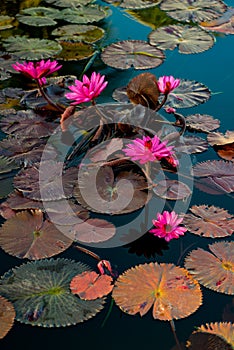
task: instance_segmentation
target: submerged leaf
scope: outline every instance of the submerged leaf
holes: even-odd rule
[[[132,67],[136,69],[148,69],[156,67],[163,63],[165,57],[162,51],[149,45],[146,41],[136,40],[125,40],[118,42],[114,43],[106,47],[101,54],[101,58],[105,64],[115,68],[122,69],[128,69]]]
[[[153,318],[167,321],[187,317],[198,309],[202,302],[202,294],[198,283],[191,276],[188,271],[172,264],[168,264],[148,263],[150,264],[139,265],[128,270],[118,277],[113,290],[112,295],[117,305],[126,313],[133,315],[139,312],[141,316],[145,315],[153,305]]]
[[[16,319],[23,323],[45,327],[61,327],[70,326],[86,320],[92,317],[103,308],[104,299],[100,298],[96,300],[88,301],[82,300],[70,292],[70,283],[73,277],[85,271],[89,270],[88,266],[72,260],[59,258],[60,259],[48,259],[33,262],[29,262],[18,267],[10,270],[4,275],[0,281],[0,294],[12,301],[16,311]]]
[[[70,288],[72,293],[74,294],[78,294],[81,299],[88,300],[94,300],[98,298],[100,298],[108,294],[112,291],[113,287],[112,282],[112,277],[104,274],[105,275],[100,275],[93,271],[86,271],[81,274],[75,276],[72,280],[70,284]]]
[[[221,242],[215,243],[209,246],[211,253],[200,248],[191,252],[185,259],[185,266],[189,271],[202,285],[215,291],[227,294],[234,295],[234,286],[233,282],[234,274],[234,242],[225,242]]]
[[[11,302],[4,298],[5,297],[0,296],[0,339],[3,339],[9,331],[12,328],[15,316],[15,311],[13,306]]]
[[[189,231],[193,233],[204,237],[215,238],[229,236],[234,232],[234,216],[228,213],[228,211],[219,207],[203,205],[197,206],[195,205],[190,208],[191,213],[188,213],[184,215],[183,223]]]

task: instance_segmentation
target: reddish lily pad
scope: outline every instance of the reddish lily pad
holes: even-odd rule
[[[198,282],[192,279],[188,271],[173,264],[166,264],[150,263],[137,266],[128,270],[118,277],[113,290],[112,295],[117,305],[125,312],[129,314],[134,315],[139,312],[141,316],[145,315],[153,305],[153,318],[167,321],[187,317],[198,309],[202,302],[202,294]]]
[[[198,282],[206,287],[218,292],[234,295],[234,286],[233,282],[234,274],[234,242],[228,242],[224,241],[208,245],[211,253],[200,248],[191,252],[185,259],[185,266],[189,271],[198,281]]]
[[[46,161],[39,163],[35,163],[34,165],[21,170],[14,179],[14,185],[17,190],[21,192],[26,197],[35,200],[40,200],[47,201],[63,199],[72,196],[73,188],[75,183],[77,179],[77,168],[73,167],[67,169],[63,171],[63,163],[59,162],[46,160]]]
[[[116,231],[116,230],[115,226],[111,223],[105,220],[101,219],[89,219],[80,223],[76,224],[73,228],[74,240],[83,243],[97,243],[104,242],[110,239],[115,235]]]
[[[228,211],[222,208],[217,207],[213,206],[201,205],[199,206],[195,205],[190,208],[191,213],[188,213],[184,215],[183,223],[187,228],[191,232],[195,234],[199,235],[203,237],[216,238],[228,236],[232,235],[234,231],[234,216],[228,213]]]
[[[210,145],[212,146],[216,145],[220,146],[222,145],[233,144],[234,142],[234,131],[229,131],[229,130],[224,134],[217,132],[209,133],[207,137],[207,139]]]
[[[186,25],[168,25],[170,26],[162,27],[158,28],[149,34],[149,43],[152,45],[157,46],[158,49],[165,50],[172,50],[178,47],[179,52],[183,54],[193,54],[202,52],[207,50],[211,48],[214,44],[214,37],[210,34],[201,29],[202,28]]]
[[[12,255],[22,258],[27,258],[33,260],[37,260],[56,255],[64,251],[72,244],[72,240],[63,235],[52,223],[46,220],[43,220],[43,213],[39,209],[34,211],[23,211],[18,213],[13,217],[7,220],[0,229],[0,244],[3,250]]]
[[[228,7],[226,12],[222,13],[224,14],[218,18],[211,21],[203,21],[199,23],[200,26],[206,30],[211,31],[228,34],[234,34],[234,28],[233,24],[234,20],[234,8],[232,7]]]
[[[43,210],[44,207],[42,201],[40,201],[32,200],[23,196],[22,193],[16,190],[17,191],[14,191],[9,195],[7,199],[4,203],[8,205],[9,207],[15,211],[21,210],[32,209],[39,209]]]
[[[190,130],[194,130],[196,131],[208,133],[220,127],[220,122],[218,119],[214,119],[212,116],[204,114],[193,114],[195,115],[190,115],[185,118],[186,120],[186,127]]]
[[[70,288],[72,293],[74,294],[78,294],[78,295],[81,299],[88,300],[94,300],[102,297],[109,294],[112,290],[113,288],[112,281],[112,277],[104,274],[105,275],[100,275],[93,271],[86,271],[81,274],[74,276],[70,284]]]
[[[137,40],[126,40],[111,44],[104,49],[101,55],[103,62],[109,66],[120,69],[128,69],[132,67],[136,69],[148,69],[156,67],[162,64],[165,57],[164,53],[159,49],[155,48],[150,45],[145,41]]]
[[[5,297],[0,296],[0,339],[3,339],[13,326],[15,315],[15,311],[13,306],[11,302],[4,298]]]
[[[153,190],[155,194],[162,198],[168,199],[171,200],[184,200],[189,197],[192,193],[191,189],[185,184],[179,181],[175,180],[163,180],[159,182],[156,185]]]
[[[202,178],[202,180],[206,185],[210,185],[220,191],[223,192],[229,193],[234,191],[234,164],[231,162],[220,160],[215,160],[211,161],[209,160],[205,162],[197,163],[193,168],[193,175],[197,177]]]
[[[202,0],[195,0],[191,2],[191,0],[166,0],[161,3],[160,8],[165,11],[166,11],[168,15],[175,19],[179,21],[184,21],[191,22],[189,21],[198,22],[205,21],[213,19],[218,17],[222,15],[227,9],[227,5],[223,1],[219,0],[210,0],[206,2]]]

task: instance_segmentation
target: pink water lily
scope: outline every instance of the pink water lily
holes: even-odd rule
[[[137,138],[130,143],[125,146],[127,147],[123,149],[123,152],[133,160],[133,161],[138,160],[140,164],[144,164],[150,161],[161,160],[162,158],[172,156],[173,152],[173,150],[172,152],[173,146],[167,146],[167,141],[165,141],[161,142],[158,136],[156,135],[152,138],[148,136],[143,136],[143,139]]]
[[[52,61],[48,60],[46,61],[42,60],[38,62],[25,62],[21,63],[17,62],[11,66],[15,69],[15,70],[22,73],[28,77],[33,79],[38,80],[39,84],[42,85],[46,83],[46,79],[45,77],[54,72],[58,70],[62,67],[62,65],[58,65],[58,61]]]
[[[157,84],[160,92],[166,95],[167,95],[177,87],[178,87],[180,83],[180,79],[176,79],[172,76],[163,76],[158,79]]]
[[[170,214],[167,210],[162,213],[163,214],[157,213],[157,220],[152,220],[152,222],[155,227],[155,228],[150,230],[149,232],[160,238],[163,238],[168,242],[173,239],[177,239],[184,234],[187,230],[185,227],[179,226],[182,222],[184,218],[179,218],[177,214],[173,211]]]
[[[104,90],[108,83],[109,82],[105,81],[104,82],[105,76],[101,76],[100,73],[93,72],[90,79],[85,75],[83,76],[82,81],[76,80],[75,81],[75,85],[69,86],[67,87],[72,91],[71,93],[67,93],[65,94],[66,98],[73,100],[72,105],[76,105],[85,102],[93,101],[95,98],[99,96],[102,91]]]

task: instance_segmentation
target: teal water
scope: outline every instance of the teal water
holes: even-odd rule
[[[56,329],[46,329],[22,324],[17,322],[5,338],[0,341],[0,350],[6,350],[24,348],[35,350],[48,349],[89,349],[104,350],[131,349],[138,350],[142,349],[171,350],[176,345],[169,322],[154,320],[150,312],[142,318],[138,316],[130,316],[123,313],[114,305],[109,317],[102,326],[110,304],[109,297],[105,308],[92,319],[76,326]],[[204,104],[183,111],[185,115],[198,113],[210,115],[221,120],[220,132],[233,129],[233,86],[234,72],[233,68],[234,56],[234,35],[216,35],[216,43],[210,50],[194,55],[182,55],[175,51],[166,51],[166,59],[162,65],[149,71],[158,77],[164,75],[171,75],[175,77],[199,81],[208,86],[212,93],[211,99]],[[181,242],[175,241],[170,242],[167,249],[162,249],[162,255],[157,255],[149,259],[141,255],[131,254],[126,247],[102,249],[94,249],[97,254],[110,261],[120,273],[133,266],[150,261],[177,263],[186,248],[192,245],[205,248],[214,241],[187,233]],[[234,321],[233,304],[233,296],[217,293],[202,287],[203,297],[203,304],[195,313],[188,317],[175,322],[177,335],[180,341],[185,343],[195,326],[211,322]],[[132,39],[145,40],[152,29],[134,20],[122,9],[111,6],[112,14],[106,21],[108,32],[105,45],[120,40]],[[111,95],[115,87],[125,86],[128,81],[143,71],[136,71],[132,69],[121,71],[110,68],[98,61],[96,68],[101,74],[105,74],[109,82],[99,101],[104,102],[112,101]],[[194,188],[191,204],[208,204],[223,207],[233,214],[233,196],[221,196],[209,195]],[[0,275],[16,265],[20,265],[22,261],[7,254],[0,249]],[[72,247],[59,256],[83,261],[95,269],[95,262]],[[80,74],[79,62],[65,64],[61,73],[72,74]],[[219,159],[215,152],[211,149],[207,152],[195,155],[194,159],[198,162],[209,159]],[[232,5],[231,1],[226,1],[227,5]],[[228,309],[232,310],[228,313],[224,311]],[[183,261],[185,254],[179,262]],[[103,5],[107,3],[99,2]]]

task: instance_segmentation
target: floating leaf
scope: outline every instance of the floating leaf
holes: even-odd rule
[[[132,67],[136,69],[148,69],[156,67],[163,63],[163,61],[165,58],[164,53],[160,50],[149,45],[146,41],[136,40],[125,40],[118,42],[114,43],[106,47],[101,54],[101,58],[105,64],[115,68],[122,69],[128,69]]]
[[[189,21],[198,22],[205,21],[213,19],[218,17],[227,10],[227,6],[223,1],[219,0],[210,0],[205,2],[202,0],[193,0],[191,3],[191,0],[165,0],[161,3],[160,8],[165,11],[166,11],[168,15],[175,19],[179,21],[184,21],[191,22]]]
[[[58,40],[61,45],[62,49],[62,51],[57,57],[58,59],[69,60],[80,60],[91,57],[95,52],[95,48],[90,44],[85,43],[81,42],[74,42],[64,41],[61,37],[61,40]]]
[[[211,21],[208,21],[200,22],[199,25],[206,30],[211,31],[213,31],[228,34],[234,34],[234,28],[233,24],[234,18],[234,8],[232,7],[228,7],[226,12],[224,12],[224,14],[218,18]]]
[[[186,349],[193,350],[198,350],[196,349],[203,350],[215,350],[213,349],[222,350],[233,350],[233,347],[229,344],[223,339],[217,335],[213,334],[205,333],[194,331],[190,336],[187,342]]]
[[[93,43],[99,40],[103,37],[105,32],[102,28],[92,25],[75,25],[70,24],[72,25],[65,25],[57,28],[51,33],[52,35],[62,37],[61,39],[64,40],[70,40],[73,42],[78,42],[80,41],[88,43]]]
[[[18,169],[18,165],[13,161],[8,159],[8,158],[1,156],[0,157],[0,174],[11,172],[13,170]]]
[[[112,291],[113,287],[112,282],[112,277],[104,274],[105,275],[100,275],[93,271],[86,271],[81,274],[74,276],[70,284],[70,288],[72,293],[74,294],[78,294],[78,295],[81,299],[88,300],[94,300],[98,298],[100,298],[108,294]]]
[[[11,302],[10,302],[6,299],[4,297],[0,296],[0,339],[3,339],[9,331],[12,328],[15,316],[15,311],[13,306]]]
[[[74,195],[78,202],[84,207],[94,212],[110,214],[123,214],[135,211],[144,206],[148,199],[148,194],[145,190],[147,187],[147,181],[143,176],[129,171],[121,171],[118,175],[114,176],[112,168],[107,166],[103,166],[98,171],[94,168],[87,171],[83,171],[79,178],[79,183],[74,190]]]
[[[22,10],[20,14],[16,15],[17,20],[22,23],[32,26],[40,27],[41,26],[48,26],[57,24],[57,23],[54,19],[60,16],[60,11],[52,8],[40,7],[41,6],[37,7],[33,7]]]
[[[160,94],[158,87],[157,82],[156,76],[150,73],[143,73],[130,80],[126,88],[126,92],[129,99],[132,103],[136,104],[140,104],[146,107],[148,107],[154,110],[158,105],[158,98]]]
[[[211,186],[219,190],[224,192],[229,193],[234,191],[234,164],[231,162],[220,160],[215,160],[211,161],[209,160],[205,162],[197,163],[193,168],[193,175],[201,178],[206,184]]]
[[[96,300],[90,301],[82,300],[70,292],[70,283],[73,277],[85,271],[89,270],[88,266],[81,263],[66,259],[48,259],[33,262],[29,262],[7,272],[0,281],[0,294],[12,301],[16,311],[16,319],[23,323],[46,327],[63,327],[73,325],[91,318],[103,308],[104,299],[100,298]]]
[[[82,5],[84,6],[92,2],[94,0],[45,0],[47,3],[55,5],[59,7],[77,7]]]
[[[33,60],[38,60],[48,58],[60,53],[62,49],[61,45],[56,42],[51,40],[34,38],[29,38],[25,36],[11,36],[3,41],[3,45],[8,52],[14,54],[22,59]]]
[[[204,237],[215,238],[229,236],[234,232],[234,216],[228,213],[228,211],[222,208],[217,207],[213,206],[201,205],[195,205],[190,208],[191,213],[185,214],[184,218],[183,223],[189,231],[193,233]]]
[[[220,124],[220,122],[218,119],[214,119],[212,116],[204,114],[193,114],[195,115],[190,115],[185,118],[186,122],[186,126],[189,130],[193,130],[201,132],[209,133],[209,132],[219,128]]]
[[[37,201],[31,200],[25,197],[23,197],[22,193],[16,190],[9,195],[7,199],[4,203],[6,204],[12,209],[16,211],[18,210],[35,209],[39,209],[43,210],[44,208],[42,201]]]
[[[31,110],[25,111],[16,111],[13,115],[9,115],[0,120],[0,126],[2,131],[8,134],[15,134],[19,137],[29,137],[34,138],[38,137],[38,138],[50,136],[51,134],[58,125],[52,122],[48,122],[42,117]]]
[[[3,30],[8,29],[13,27],[14,25],[13,23],[15,19],[13,18],[15,17],[11,17],[7,15],[0,15],[0,30]]]
[[[196,332],[200,332],[205,333],[217,335],[224,339],[226,341],[231,345],[234,346],[234,341],[233,337],[234,331],[234,324],[230,322],[216,322],[214,323],[206,323],[205,325],[201,325],[201,326],[197,328]]]
[[[211,48],[214,44],[214,37],[208,33],[201,29],[197,27],[186,25],[170,25],[165,27],[161,27],[153,31],[149,35],[149,43],[156,46],[160,49],[165,50],[172,50],[178,47],[179,52],[183,54],[193,54],[202,52]]]
[[[73,188],[77,178],[77,168],[73,167],[66,169],[68,170],[63,171],[63,163],[51,160],[47,160],[40,163],[35,163],[34,165],[21,170],[14,179],[14,184],[17,189],[22,192],[25,197],[35,200],[41,200],[46,201],[63,199],[64,198],[71,197],[73,190]]]
[[[179,181],[175,180],[162,180],[157,183],[153,190],[155,194],[162,198],[173,200],[183,200],[187,198],[191,195],[192,192],[190,188],[185,184]]]
[[[205,102],[210,98],[211,94],[210,90],[203,84],[199,82],[182,79],[180,79],[180,85],[169,94],[166,104],[167,107],[180,108],[187,108],[191,107],[196,106]]]
[[[85,24],[89,23],[98,22],[105,18],[107,15],[107,13],[103,7],[96,5],[89,5],[87,6],[81,6],[73,8],[67,8],[61,11],[60,12],[60,18],[68,22],[80,24]]]
[[[95,218],[97,219],[89,219],[81,223],[79,223],[73,227],[74,236],[74,240],[77,241],[84,243],[95,243],[104,242],[110,239],[115,235],[116,231],[116,230],[115,226],[111,223],[105,220]]]
[[[179,153],[179,152],[191,154],[192,153],[198,153],[206,151],[208,149],[208,145],[207,141],[199,137],[189,136],[185,136],[177,142],[174,148],[175,151]]]
[[[72,240],[63,235],[58,228],[48,221],[43,219],[43,213],[39,209],[34,211],[23,211],[18,213],[13,217],[6,221],[4,223],[0,229],[0,244],[3,250],[7,252],[8,254],[16,256],[20,258],[25,258],[35,260],[46,258],[56,255],[64,251],[72,244]]]
[[[139,312],[141,316],[147,313],[153,305],[153,318],[163,320],[170,320],[184,318],[196,311],[202,302],[202,295],[199,285],[186,270],[172,264],[168,264],[148,263],[150,264],[139,265],[128,270],[118,277],[113,290],[112,295],[118,306],[126,313],[133,315]]]
[[[116,4],[121,7],[123,8],[136,9],[143,9],[151,7],[153,7],[159,4],[162,0],[105,0],[105,2],[112,4]]]
[[[112,139],[106,142],[101,144],[97,147],[97,145],[94,149],[90,149],[90,150],[87,155],[92,162],[98,162],[102,161],[106,162],[108,159],[108,157],[112,155],[116,152],[122,150],[123,146],[123,140],[120,138],[112,138]]]
[[[13,187],[13,177],[12,175],[8,175],[8,177],[4,178],[5,177],[1,178],[0,179],[0,186],[1,190],[0,199],[5,197],[9,195],[9,193],[11,193],[12,192],[14,188]]]
[[[211,253],[200,248],[191,252],[185,259],[185,266],[189,271],[202,285],[215,291],[227,294],[234,294],[233,274],[234,272],[234,242],[225,242],[220,242],[209,245],[209,248],[212,253]]]
[[[224,134],[217,132],[209,133],[207,137],[207,139],[209,143],[211,146],[218,145],[218,146],[222,145],[233,144],[234,142],[234,131],[229,131],[229,130]]]

